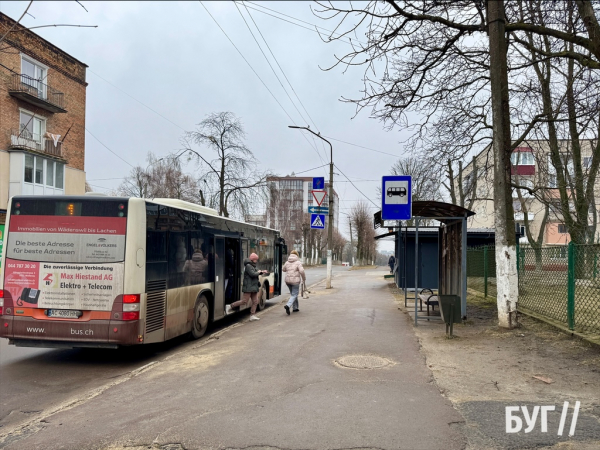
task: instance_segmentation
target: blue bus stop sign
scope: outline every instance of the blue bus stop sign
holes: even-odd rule
[[[382,220],[408,220],[412,218],[412,181],[411,176],[403,176],[386,176],[382,177]]]
[[[324,188],[324,177],[314,177],[313,180],[313,190],[323,190]]]

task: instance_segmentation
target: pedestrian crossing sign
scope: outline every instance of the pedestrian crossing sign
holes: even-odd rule
[[[311,214],[311,228],[316,229],[324,229],[325,227],[325,214],[313,214],[315,213]]]

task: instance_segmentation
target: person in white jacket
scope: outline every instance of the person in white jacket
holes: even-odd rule
[[[291,295],[289,300],[284,307],[288,315],[290,315],[290,307],[292,307],[294,312],[298,312],[299,310],[298,296],[301,283],[306,281],[305,271],[302,264],[299,259],[297,251],[293,250],[289,256],[287,261],[282,268],[282,271],[286,273],[285,280]]]

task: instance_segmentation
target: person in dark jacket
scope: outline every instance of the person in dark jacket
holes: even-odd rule
[[[263,270],[256,270],[256,264],[259,258],[257,254],[253,253],[248,258],[244,260],[244,275],[242,287],[243,296],[242,299],[231,304],[231,308],[235,308],[243,304],[247,304],[250,300],[252,301],[250,321],[255,321],[260,319],[255,315],[258,302],[258,293],[261,288],[259,278],[260,274],[266,274],[267,272]]]
[[[390,268],[390,273],[393,273],[395,262],[395,257],[392,255],[391,255],[388,261],[388,264]]]

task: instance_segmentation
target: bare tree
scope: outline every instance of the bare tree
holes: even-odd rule
[[[376,248],[375,233],[372,224],[372,216],[369,210],[368,203],[361,201],[354,204],[350,213],[350,219],[352,223],[354,231],[356,237],[357,261],[362,265],[368,264],[374,260]]]
[[[275,181],[268,181],[268,197],[267,211],[268,225],[279,230],[282,236],[289,245],[302,241],[304,213],[302,209],[303,203],[303,191],[300,189],[289,189],[283,188]],[[305,252],[301,252],[303,257]]]
[[[158,159],[152,153],[148,153],[148,164],[145,169],[140,166],[133,167],[130,172],[129,176],[124,179],[118,189],[118,194],[127,196],[145,198],[168,198],[179,199],[196,203],[200,203],[200,194],[197,182],[189,175],[183,172],[180,159],[176,156],[170,156]]]
[[[441,194],[440,190],[441,184],[441,179],[437,170],[436,166],[424,158],[412,157],[398,159],[392,166],[391,171],[391,175],[411,175],[412,179],[412,197],[413,201],[428,200],[441,200]]]
[[[336,65],[365,65],[364,87],[358,99],[345,99],[356,104],[358,111],[370,107],[372,116],[381,119],[389,129],[397,125],[416,129],[412,146],[425,146],[438,161],[460,160],[476,146],[486,146],[494,136],[494,189],[497,248],[499,322],[503,326],[512,326],[511,318],[516,302],[515,239],[510,230],[514,229],[510,154],[545,116],[542,112],[522,122],[510,121],[508,71],[516,69],[507,65],[506,32],[523,45],[522,33],[528,32],[570,43],[573,47],[546,52],[545,57],[565,58],[593,68],[600,68],[600,29],[593,6],[589,1],[579,0],[575,2],[587,35],[540,23],[535,10],[525,16],[518,11],[521,0],[510,1],[505,15],[504,1],[484,2],[467,0],[451,2],[428,0],[415,3],[388,0],[384,2],[369,2],[364,8],[344,7],[337,3],[321,3],[316,13],[324,18],[337,20],[336,32],[324,38],[331,41],[364,32],[368,42],[353,41],[352,51],[336,59]],[[536,7],[550,15],[563,4],[558,2],[541,2]]]
[[[184,148],[180,155],[186,154],[197,161],[204,184],[203,195],[208,203],[215,206],[220,215],[227,217],[233,214],[242,217],[249,213],[250,209],[258,204],[260,195],[265,195],[267,173],[258,171],[258,162],[251,151],[244,142],[246,135],[240,120],[231,112],[210,113],[200,124],[195,131],[188,132],[183,139]],[[207,147],[211,152],[204,151],[193,147]]]

